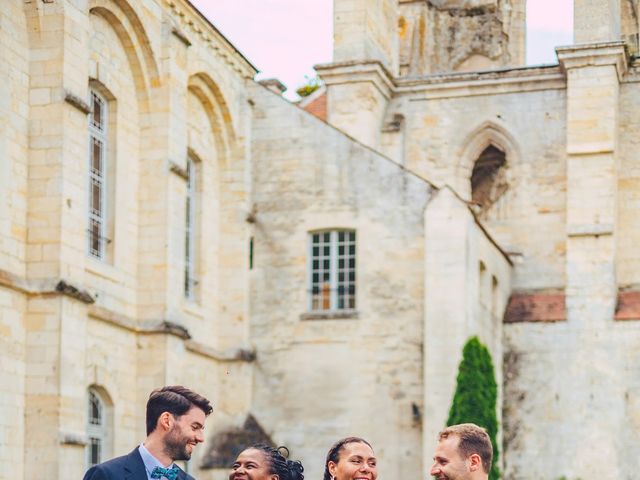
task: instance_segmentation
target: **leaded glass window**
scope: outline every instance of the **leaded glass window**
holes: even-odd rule
[[[87,436],[87,463],[89,467],[100,463],[104,460],[103,456],[105,440],[107,435],[106,428],[107,430],[105,404],[96,391],[90,389],[88,397],[88,413]]]
[[[197,274],[196,276],[198,259],[197,238],[198,199],[197,184],[197,175],[198,171],[197,164],[190,156],[187,161],[187,176],[185,214],[185,248],[184,271],[184,292],[185,298],[192,300],[196,300],[196,291],[198,283]]]
[[[88,186],[89,196],[88,201],[89,205],[88,216],[88,254],[99,259],[105,259],[106,229],[107,157],[107,104],[103,96],[92,90],[90,95],[92,108],[89,118],[89,165]]]
[[[329,231],[315,232],[310,234],[310,260],[309,277],[310,293],[309,308],[311,312],[328,311],[355,310],[356,305],[356,236],[355,231],[341,230],[333,230]]]

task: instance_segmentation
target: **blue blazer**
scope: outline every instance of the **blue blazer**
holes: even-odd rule
[[[126,455],[119,457],[110,460],[90,468],[86,473],[83,480],[148,480],[144,463],[137,446],[133,451]],[[192,477],[180,469],[177,480],[196,480]]]

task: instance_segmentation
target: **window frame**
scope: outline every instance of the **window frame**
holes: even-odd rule
[[[200,190],[199,186],[200,180],[200,163],[195,155],[188,154],[186,164],[185,207],[184,256],[183,260],[184,264],[184,276],[183,293],[185,300],[193,302],[197,302],[199,298],[198,291],[199,284],[198,267],[200,260],[199,238],[200,228]]]
[[[335,315],[355,313],[357,306],[357,237],[355,229],[338,228],[309,231],[308,238],[307,257],[308,261],[307,270],[307,311],[313,315]],[[329,296],[324,299],[319,290],[324,287],[318,287],[318,293],[313,288],[322,283],[321,275],[325,272],[325,268],[320,268],[320,262],[326,259],[326,255],[319,250],[327,245],[326,240],[319,237],[320,242],[316,245],[313,236],[324,236],[329,233],[328,245],[329,249],[328,264]],[[314,249],[317,245],[318,249],[318,257],[314,256]],[[319,308],[328,300],[328,308]],[[314,283],[314,276],[317,272],[319,281]],[[318,269],[314,268],[314,260],[318,260]],[[344,246],[343,255],[340,254],[340,246]],[[340,267],[341,256],[344,260],[343,267]],[[349,247],[353,244],[353,253],[349,252]],[[349,259],[353,259],[353,268],[349,264]],[[341,242],[339,238],[341,233],[345,235]],[[353,279],[348,275],[353,271]],[[344,276],[341,281],[340,277],[341,272]]]
[[[109,100],[94,88],[90,88],[89,92],[91,111],[88,116],[88,131],[89,135],[88,156],[88,168],[87,177],[88,187],[87,198],[88,202],[87,217],[87,254],[96,260],[105,261],[107,256],[107,245],[110,241],[106,235],[108,227],[108,218],[109,158],[108,152],[109,144]],[[97,174],[94,168],[95,141],[101,142],[100,157],[100,168]],[[101,104],[101,111],[100,126],[94,122],[94,113],[95,99]],[[94,194],[93,187],[98,184],[100,189],[98,198],[100,209],[94,212]],[[97,234],[97,249],[92,248]],[[94,221],[98,232],[93,232]]]
[[[102,462],[107,459],[110,453],[109,443],[109,406],[101,394],[94,388],[89,388],[87,400],[87,417],[86,430],[87,442],[85,452],[85,457],[86,467],[89,468]],[[93,422],[92,408],[95,402],[98,408],[98,422]],[[97,456],[95,463],[93,457],[94,451],[92,446],[97,445]]]

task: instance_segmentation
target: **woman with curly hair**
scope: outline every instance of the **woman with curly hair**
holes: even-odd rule
[[[289,452],[285,447],[274,448],[264,444],[257,444],[243,450],[238,456],[232,467],[231,471],[229,475],[229,480],[304,480],[303,467],[300,461],[296,461],[288,460],[282,453],[282,451],[286,452],[287,457]]]

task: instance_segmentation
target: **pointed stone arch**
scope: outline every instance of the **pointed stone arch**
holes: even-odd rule
[[[214,137],[216,141],[216,146],[218,158],[222,166],[227,166],[231,158],[236,141],[236,137],[228,105],[219,87],[208,74],[202,72],[193,75],[189,78],[188,87],[189,91],[195,95],[202,104],[207,114]]]
[[[150,111],[149,98],[149,92],[151,87],[159,84],[159,72],[149,39],[139,18],[129,3],[124,0],[91,0],[88,13],[102,17],[113,29],[123,46],[130,67],[132,71],[138,94],[139,107],[142,114]]]
[[[471,180],[474,167],[476,162],[490,146],[504,153],[505,157],[505,167],[519,162],[520,152],[517,143],[515,139],[504,126],[492,121],[486,121],[481,124],[466,136],[459,149],[458,156],[458,160],[455,171],[455,187],[457,192],[467,201],[471,201]]]

